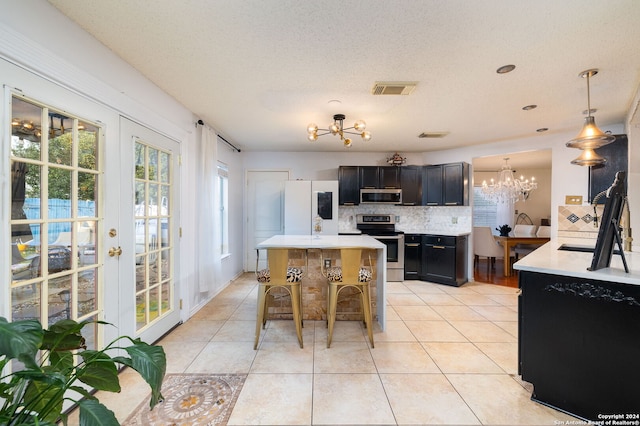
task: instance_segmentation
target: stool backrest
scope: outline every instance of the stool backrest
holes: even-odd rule
[[[342,280],[342,284],[358,284],[360,279],[360,270],[362,266],[362,256],[363,248],[340,248],[341,258]],[[369,268],[372,267],[370,256],[369,258]]]
[[[282,285],[287,283],[287,271],[289,256],[289,249],[271,248],[267,250],[268,263],[270,276],[270,284],[275,285]]]

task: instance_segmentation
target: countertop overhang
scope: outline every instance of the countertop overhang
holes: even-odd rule
[[[367,235],[321,235],[317,236],[309,235],[276,235],[256,245],[256,249],[271,248],[275,248],[279,247],[284,248],[317,249],[329,249],[352,248],[358,247],[362,248],[379,249],[385,249],[386,245],[372,237]]]
[[[625,272],[621,256],[613,253],[610,267],[592,271],[586,270],[592,263],[593,253],[557,250],[562,244],[575,245],[588,245],[584,240],[568,238],[557,238],[550,241],[526,256],[514,264],[514,270],[527,271],[559,275],[636,285],[640,285],[640,253],[624,252],[630,272]],[[595,239],[591,245],[595,246]]]

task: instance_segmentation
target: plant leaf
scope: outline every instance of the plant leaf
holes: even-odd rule
[[[9,323],[4,317],[0,317],[0,356],[5,355],[7,358],[16,359],[23,355],[27,355],[30,359],[35,359],[36,354],[42,343],[44,332],[40,323],[36,320],[20,320]]]
[[[85,348],[85,340],[80,332],[81,330],[88,322],[77,323],[76,321],[68,319],[63,319],[50,326],[49,330],[45,330],[43,339],[42,348],[51,351],[66,351]]]
[[[59,416],[59,414],[62,410],[64,393],[64,384],[61,386],[43,381],[31,381],[28,386],[24,397],[25,407],[28,407],[31,412],[38,412],[38,419],[55,423]]]
[[[115,362],[109,356],[102,352],[94,351],[84,351],[79,354],[84,360],[86,364],[78,370],[78,379],[82,382],[96,389],[114,392],[120,392],[121,388],[119,383],[118,374]]]
[[[151,409],[162,399],[161,388],[166,370],[166,356],[164,350],[161,346],[150,345],[136,338],[131,346],[125,348],[131,358],[131,367],[135,369],[145,380],[150,385],[152,392],[150,403]]]
[[[78,402],[79,408],[79,422],[80,426],[118,426],[120,425],[114,413],[101,403],[94,399],[95,400],[81,400]]]
[[[57,351],[55,352],[51,352],[49,360],[50,362],[50,367],[55,370],[67,375],[73,370],[74,366],[73,361],[74,361],[72,352],[66,351]]]

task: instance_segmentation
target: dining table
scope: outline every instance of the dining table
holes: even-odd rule
[[[510,256],[511,248],[518,244],[537,245],[542,245],[550,241],[550,237],[524,236],[494,236],[495,240],[501,245],[503,246],[504,252],[504,276],[506,277],[511,276],[511,267]]]

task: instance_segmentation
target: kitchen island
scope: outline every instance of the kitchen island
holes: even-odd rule
[[[303,319],[318,320],[326,320],[327,292],[328,288],[327,279],[321,274],[320,262],[321,258],[330,260],[335,265],[341,248],[360,247],[371,251],[373,267],[373,280],[371,284],[372,311],[376,313],[381,329],[385,330],[386,316],[385,289],[386,279],[386,245],[367,235],[322,235],[318,236],[306,235],[276,235],[256,245],[258,251],[270,248],[284,248],[305,250],[308,258],[308,266],[302,281],[302,307]],[[347,302],[347,306],[343,306],[343,312],[336,315],[338,319],[361,319],[359,300],[354,294],[353,300]],[[278,318],[278,308],[275,313]]]
[[[631,272],[626,274],[620,255],[614,254],[609,268],[588,272],[593,253],[558,249],[563,245],[585,244],[584,240],[554,239],[525,257],[513,266],[519,273],[519,372],[523,380],[533,384],[532,399],[595,424],[606,424],[607,419],[640,422],[640,367],[640,253],[624,252]]]

